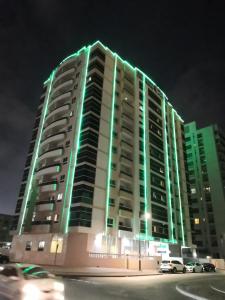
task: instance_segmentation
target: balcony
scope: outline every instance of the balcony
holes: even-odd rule
[[[73,84],[73,80],[71,79],[69,80],[65,82],[64,82],[57,87],[58,88],[53,89],[51,97],[53,98],[59,96],[61,94],[65,94],[63,93],[69,92],[72,87]]]
[[[69,104],[64,104],[64,105],[56,107],[56,108],[47,115],[45,119],[45,123],[49,123],[50,122],[54,120],[50,120],[54,117],[57,118],[60,114],[62,115],[64,113],[69,110],[70,106]]]
[[[37,210],[38,211],[53,211],[54,205],[54,203],[44,203],[42,204],[36,204]]]
[[[51,150],[48,151],[43,153],[39,158],[39,162],[40,162],[45,159],[57,157],[61,156],[63,153],[63,148],[60,148]]]
[[[120,226],[119,224],[119,230],[127,231],[132,232],[132,227],[125,225],[121,224]]]
[[[48,109],[51,110],[52,110],[55,105],[65,104],[64,103],[64,101],[68,100],[69,102],[69,98],[70,98],[72,94],[71,92],[66,92],[68,93],[65,93],[53,99],[49,104]]]
[[[120,198],[129,199],[127,200],[132,200],[133,199],[133,195],[130,193],[124,190],[120,189],[119,192],[119,193]]]
[[[57,181],[52,181],[50,182],[45,182],[39,185],[40,189],[40,192],[51,192],[56,191],[57,187]]]
[[[41,147],[42,147],[50,143],[54,142],[58,142],[64,140],[66,136],[66,133],[65,132],[61,132],[56,134],[55,134],[48,137],[41,142]]]
[[[55,88],[60,84],[60,80],[65,79],[70,76],[69,80],[72,76],[69,75],[72,75],[75,71],[75,69],[72,65],[71,68],[63,72],[56,77],[53,85],[53,88]]]
[[[38,178],[42,176],[51,174],[55,174],[60,172],[60,165],[49,165],[51,166],[47,166],[40,169],[36,172],[36,178]]]
[[[44,134],[46,134],[49,130],[55,128],[53,129],[58,129],[64,127],[66,125],[67,125],[68,122],[67,117],[65,117],[60,119],[59,119],[51,123],[46,127],[44,128],[43,133]]]
[[[55,76],[55,78],[58,78],[61,74],[74,67],[75,67],[75,61],[77,58],[77,56],[73,56],[69,58],[62,62],[60,66],[59,66]]]

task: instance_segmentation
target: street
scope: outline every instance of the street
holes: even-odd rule
[[[132,277],[120,277],[100,278],[96,277],[90,278],[64,279],[65,287],[65,300],[79,299],[86,300],[131,299],[141,299],[145,300],[154,299],[160,300],[161,299],[171,300],[188,299],[193,299],[200,300],[211,299],[216,300],[225,299],[225,272],[216,272],[218,273],[174,274],[168,274],[148,276]]]

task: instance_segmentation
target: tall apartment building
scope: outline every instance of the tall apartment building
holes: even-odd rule
[[[225,136],[218,127],[217,125],[212,125],[204,128],[198,129],[195,122],[193,122],[185,125],[185,134],[187,158],[191,197],[190,198],[190,211],[192,235],[193,244],[197,244],[197,249],[198,255],[203,257],[207,256],[211,256],[215,258],[225,258],[225,172]]]
[[[183,121],[168,101],[167,97],[153,81],[139,69],[134,67],[97,41],[91,46],[85,47],[63,60],[52,72],[49,78],[43,85],[43,91],[38,109],[16,209],[14,228],[17,233],[14,237],[12,251],[15,260],[21,260],[52,263],[57,251],[57,262],[61,264],[73,264],[84,252],[119,253],[137,253],[140,245],[142,254],[151,255],[163,248],[169,253],[169,245],[191,246],[191,238],[184,155],[184,130]]]

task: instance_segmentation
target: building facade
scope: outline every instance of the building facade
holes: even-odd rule
[[[12,255],[15,260],[28,260],[35,259],[55,263],[56,255],[58,264],[76,264],[83,252],[91,253],[134,254],[141,251],[142,255],[153,255],[163,249],[169,254],[169,245],[191,246],[191,238],[185,167],[184,144],[184,128],[183,121],[169,102],[166,96],[154,82],[140,70],[132,66],[99,42],[85,47],[63,60],[52,72],[49,78],[44,84],[40,104],[38,109],[16,209],[14,224],[15,235],[13,240]]]
[[[197,245],[198,256],[202,257],[211,256],[215,258],[225,258],[225,220],[224,216],[225,208],[225,196],[224,192],[225,184],[225,137],[217,125],[212,125],[204,128],[198,129],[195,122],[193,122],[185,125],[186,154],[187,156],[188,170],[190,185],[190,211],[192,235],[193,244]]]

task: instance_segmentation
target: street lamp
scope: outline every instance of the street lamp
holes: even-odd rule
[[[141,246],[140,233],[139,236],[139,271],[141,271]],[[151,215],[149,214],[151,213],[147,212],[143,215],[141,216],[144,216],[145,221],[147,222],[147,220],[149,220]]]

